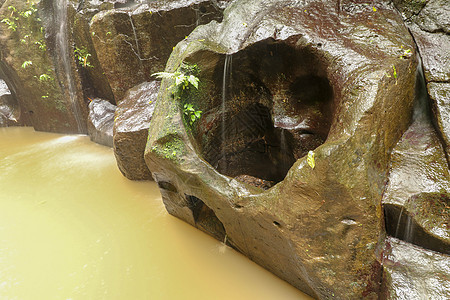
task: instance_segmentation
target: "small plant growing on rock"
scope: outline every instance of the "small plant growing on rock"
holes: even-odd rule
[[[38,15],[38,9],[33,1],[26,1],[25,6],[20,9],[13,6],[8,7],[8,14],[0,22],[7,25],[7,29],[11,32],[11,37],[19,43],[15,44],[17,57],[29,58],[22,62],[18,62],[20,67],[20,72],[23,76],[36,79],[42,91],[46,91],[42,98],[47,98],[49,89],[51,85],[50,82],[54,80],[50,75],[46,74],[50,70],[42,70],[42,59],[45,59],[45,53],[47,49],[44,34],[44,30],[41,23],[41,20]],[[30,84],[33,84],[30,79]]]
[[[169,79],[175,82],[167,89],[171,91],[174,100],[181,100],[182,108],[183,112],[188,122],[191,127],[195,122],[201,118],[202,111],[195,108],[193,104],[188,102],[189,94],[191,87],[198,89],[199,80],[198,75],[200,71],[197,65],[192,65],[183,63],[176,72],[159,72],[152,75],[160,79]]]
[[[24,61],[21,66],[21,67],[25,69],[26,67],[27,69],[27,67],[32,65],[32,61]]]
[[[85,68],[90,67],[88,68],[93,68],[94,66],[90,64],[89,60],[88,60],[90,56],[92,56],[85,47],[80,48],[76,47],[75,46],[74,53],[74,54],[79,64]]]

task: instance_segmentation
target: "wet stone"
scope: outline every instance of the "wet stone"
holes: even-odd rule
[[[450,153],[450,83],[440,83],[432,82],[428,84],[428,91],[432,102],[432,106],[437,126],[444,140],[447,153]]]
[[[116,106],[105,100],[97,98],[91,101],[89,105],[88,132],[91,140],[95,142],[109,147],[113,147],[113,131],[114,115],[116,108]]]
[[[126,91],[134,86],[143,82],[153,80],[152,74],[163,71],[167,60],[174,46],[188,35],[196,26],[207,23],[213,20],[222,20],[222,9],[214,4],[218,1],[189,0],[185,1],[149,1],[145,4],[133,3],[126,4],[121,8],[101,12],[94,16],[90,25],[90,31],[93,36],[93,42],[102,67],[108,80],[117,103],[121,101]]]
[[[413,35],[423,61],[424,71],[427,82],[448,82],[450,79],[450,52],[442,49],[450,49],[450,14],[448,11],[448,1],[444,0],[432,0],[426,1],[416,0],[412,1],[406,0],[395,0],[394,3],[398,9],[402,12],[408,27]]]
[[[440,140],[429,119],[423,118],[415,121],[405,133],[402,138],[392,152],[389,180],[383,199],[386,222],[386,231],[391,235],[425,248],[450,254],[450,229],[448,219],[450,212],[450,176],[447,161]]]
[[[450,256],[428,250],[406,242],[390,237],[386,241],[383,253],[383,278],[381,299],[405,299],[450,299]]]
[[[114,125],[114,151],[117,163],[120,170],[128,179],[137,180],[148,180],[153,179],[144,160],[144,153],[148,135],[149,124],[153,114],[160,85],[160,81],[153,81],[151,82],[145,82],[127,91],[123,99],[119,104],[116,113]]]
[[[0,79],[0,127],[16,126],[20,124],[20,113],[19,108],[17,102],[13,97],[5,81]]]

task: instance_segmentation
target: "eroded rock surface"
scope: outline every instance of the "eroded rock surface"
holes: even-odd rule
[[[150,121],[152,117],[160,84],[159,80],[150,82],[145,82],[129,90],[118,106],[114,124],[114,151],[119,169],[127,178],[134,180],[149,180],[153,178],[144,160],[144,153],[147,140]]]
[[[168,62],[166,72],[182,71],[181,62],[199,66],[199,89],[192,88],[178,100],[168,88],[174,82],[164,79],[150,127],[145,160],[160,188],[167,211],[222,241],[226,237],[231,246],[298,288],[319,299],[337,298],[346,299],[377,298],[380,290],[381,267],[377,252],[384,240],[381,200],[388,168],[389,153],[408,126],[412,115],[416,62],[413,42],[397,12],[387,3],[367,3],[315,1],[234,1],[225,11],[223,22],[198,27],[189,37],[177,45]],[[184,104],[191,104],[194,110],[202,112],[201,118],[192,123]],[[315,152],[314,169],[307,162],[305,154],[311,150]],[[271,188],[253,183],[279,182]],[[284,164],[282,173],[275,168],[280,161]],[[402,58],[405,49],[411,49],[411,55]]]
[[[152,74],[163,70],[167,60],[174,46],[188,35],[196,26],[207,23],[213,20],[220,20],[222,16],[222,9],[215,5],[215,1],[191,0],[185,1],[153,1],[133,7],[105,11],[95,15],[91,22],[90,29],[93,39],[94,45],[102,67],[107,77],[117,102],[120,102],[126,91],[134,86],[143,82],[152,80]]]
[[[109,147],[113,147],[113,135],[114,115],[116,110],[116,106],[105,100],[101,99],[94,99],[89,105],[89,115],[87,128],[91,140],[95,142]]]
[[[381,298],[384,299],[406,300],[411,299],[450,299],[450,256],[424,249],[394,238],[388,238],[383,253],[383,290]]]

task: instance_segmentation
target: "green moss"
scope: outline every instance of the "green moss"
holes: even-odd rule
[[[159,146],[152,146],[151,151],[159,156],[169,160],[176,161],[178,156],[179,157],[185,154],[185,147],[183,141],[176,135],[166,135],[161,142],[160,140]]]

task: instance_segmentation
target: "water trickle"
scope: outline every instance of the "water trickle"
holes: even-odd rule
[[[229,91],[231,87],[231,83],[232,61],[232,54],[226,54],[224,64],[223,78],[222,87],[222,105],[221,109],[222,111],[222,124],[221,128],[222,144],[222,163],[223,165],[222,172],[226,174],[227,164],[225,147],[226,139],[226,103]]]
[[[404,208],[404,206],[402,206],[398,219],[398,222],[397,223],[394,237],[399,238],[398,233],[399,233],[400,223]]]
[[[226,233],[223,241],[220,245],[219,247],[218,245],[219,253],[221,253],[222,254],[226,252],[228,247],[227,244],[227,236]]]
[[[409,200],[402,206],[402,207],[398,216],[398,219],[394,237],[398,238],[407,242],[413,243],[414,239],[414,222],[413,218],[410,214],[405,212],[405,215],[403,212]]]
[[[281,129],[280,136],[280,150],[283,155],[286,155],[284,154],[288,153],[288,145],[287,145],[285,129]]]
[[[77,100],[76,91],[76,85],[72,76],[72,72],[70,54],[68,46],[67,27],[67,0],[59,0],[54,2],[55,4],[55,27],[58,29],[56,35],[56,40],[57,52],[60,59],[65,76],[65,83],[69,96],[69,98],[78,129],[78,133],[86,133],[87,131],[86,125],[83,119],[80,106]]]
[[[408,213],[407,218],[407,220],[405,224],[405,227],[403,240],[407,242],[413,242],[414,236],[414,225],[413,218]]]
[[[133,46],[132,49],[135,53],[141,63],[142,59],[139,44],[137,35],[136,30],[132,17],[130,13],[128,13],[129,18],[133,33],[133,34],[135,40],[136,48],[135,50]]]

